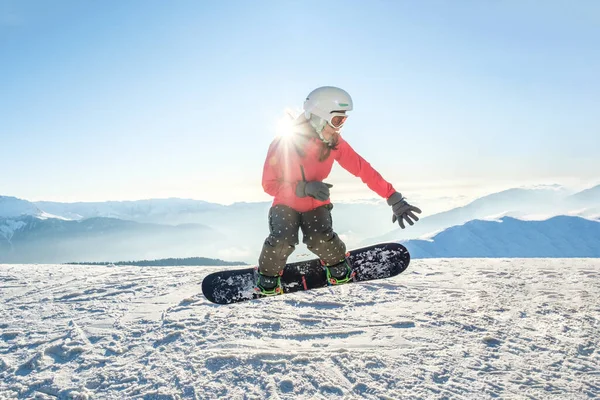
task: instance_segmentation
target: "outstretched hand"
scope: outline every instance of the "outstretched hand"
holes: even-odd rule
[[[410,205],[399,192],[395,192],[387,201],[388,205],[392,206],[393,214],[392,219],[392,223],[398,221],[399,225],[402,229],[406,229],[404,224],[405,220],[410,226],[414,225],[414,223],[420,219],[414,214],[416,213],[420,214],[422,211],[417,207]]]

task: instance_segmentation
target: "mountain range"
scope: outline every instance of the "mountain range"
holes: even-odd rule
[[[528,258],[533,257],[556,258],[581,257],[600,257],[600,222],[579,217],[563,216],[557,216],[541,221],[524,221],[509,217],[503,217],[498,220],[492,221],[473,220],[459,226],[453,226],[441,232],[428,240],[410,240],[403,242],[414,258],[487,257],[511,257]]]
[[[225,205],[196,200],[174,198],[149,200],[66,203],[41,201],[33,202],[13,197],[0,196],[0,263],[57,263],[75,261],[128,260],[199,256],[255,263],[268,231],[267,220],[270,202],[238,203]],[[600,244],[600,185],[573,194],[562,186],[550,186],[511,189],[481,197],[464,206],[421,218],[418,223],[403,230],[392,224],[390,207],[382,200],[335,204],[333,211],[334,228],[350,248],[388,241],[402,241],[415,257],[597,257]],[[290,261],[313,257],[300,243]]]
[[[449,227],[460,225],[473,220],[495,218],[506,216],[527,220],[542,220],[559,215],[577,216],[596,220],[600,219],[600,185],[580,192],[571,193],[561,186],[555,185],[529,188],[515,188],[491,194],[475,200],[464,206],[453,209],[422,218],[418,223],[406,230],[391,230],[385,234],[369,238],[361,242],[361,246],[381,242],[413,239],[425,235],[430,235],[435,232],[439,232]]]

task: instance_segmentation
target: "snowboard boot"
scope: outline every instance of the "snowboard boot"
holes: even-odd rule
[[[284,293],[281,285],[281,279],[280,275],[274,276],[269,276],[261,274],[257,269],[256,272],[256,285],[255,289],[260,295],[267,296],[278,295]]]
[[[346,253],[344,260],[339,263],[329,266],[327,266],[322,260],[321,262],[324,267],[326,272],[327,280],[328,285],[337,285],[346,283],[354,280],[355,272],[352,271],[348,257],[349,257],[349,253]]]

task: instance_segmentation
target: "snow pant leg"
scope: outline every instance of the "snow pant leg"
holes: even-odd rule
[[[268,217],[270,234],[264,241],[261,253],[259,257],[258,269],[263,275],[273,276],[277,275],[285,266],[288,258],[293,252],[298,243],[298,233],[300,225],[300,213],[289,207],[284,205],[276,205],[270,208]]]
[[[333,230],[332,225],[333,224],[331,212],[333,204],[326,204],[315,209],[301,214],[301,227],[303,235],[303,241],[309,250],[315,254],[328,265],[336,264],[344,260],[346,249],[346,245]]]

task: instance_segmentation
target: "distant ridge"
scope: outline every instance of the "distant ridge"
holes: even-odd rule
[[[123,261],[112,262],[108,261],[104,262],[69,262],[63,264],[76,265],[108,265],[147,266],[227,266],[248,265],[248,263],[236,261],[225,261],[220,259],[216,259],[201,257],[191,257],[187,258],[170,258],[153,260]]]
[[[152,260],[164,260],[171,257],[194,258],[200,254],[213,260],[220,258],[237,259],[250,264],[255,263],[269,230],[268,221],[270,202],[235,203],[228,205],[179,198],[83,203],[31,202],[13,197],[0,196],[0,264],[54,264],[82,261],[105,264],[104,260]],[[555,185],[538,185],[533,187],[509,189],[481,197],[465,205],[429,215],[426,210],[418,223],[404,230],[391,222],[391,208],[379,198],[368,202],[336,203],[333,215],[335,232],[343,238],[348,248],[355,248],[392,241],[411,241],[414,257],[440,257],[467,256],[506,257],[514,255],[549,257],[600,257],[600,238],[596,227],[600,225],[600,184],[581,191]],[[192,264],[228,265],[220,261],[199,260],[188,261]],[[292,260],[303,258],[306,253],[302,243]],[[501,224],[480,221],[497,221],[503,217],[518,219],[524,223],[506,220]],[[171,259],[153,265],[185,265]],[[559,216],[568,219],[548,220]],[[584,218],[588,223],[571,218]]]
[[[455,258],[481,257],[499,258],[520,257],[518,258],[537,257],[560,258],[565,257],[600,257],[600,222],[578,217],[559,216],[541,221],[525,221],[509,217],[503,217],[498,220],[491,221],[475,220],[445,230],[426,240],[409,240],[402,243],[410,250],[412,258]]]

